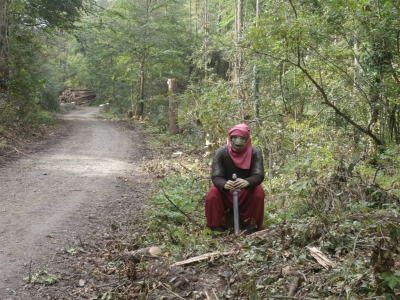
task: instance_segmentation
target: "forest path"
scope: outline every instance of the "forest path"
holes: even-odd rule
[[[109,221],[107,209],[118,204],[119,199],[126,197],[128,191],[135,187],[144,185],[144,178],[141,174],[140,163],[144,151],[142,138],[139,133],[118,124],[97,118],[98,107],[81,107],[62,116],[68,124],[68,134],[58,138],[46,149],[27,155],[0,168],[0,299],[31,299],[24,278],[41,270],[50,270],[57,259],[56,254],[72,247],[82,240],[86,240],[103,227],[98,225]],[[137,198],[138,208],[141,204]]]

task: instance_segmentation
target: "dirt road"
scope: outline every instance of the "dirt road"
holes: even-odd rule
[[[50,270],[58,253],[70,247],[79,240],[87,240],[101,228],[100,224],[112,221],[105,219],[108,214],[107,209],[126,196],[126,192],[134,186],[142,185],[143,177],[140,170],[140,160],[143,155],[143,141],[136,131],[127,129],[123,126],[95,117],[99,109],[90,107],[81,107],[63,116],[68,125],[68,134],[59,139],[44,150],[27,155],[0,168],[0,299],[31,299],[24,278],[41,270]],[[136,199],[139,208],[141,199]]]

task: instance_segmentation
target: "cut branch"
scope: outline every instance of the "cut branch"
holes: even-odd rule
[[[302,277],[297,277],[297,275],[291,283],[289,289],[288,295],[289,297],[293,297],[298,289],[302,282]]]
[[[151,246],[153,247],[149,247],[138,249],[133,251],[125,252],[117,258],[121,259],[132,260],[139,262],[144,258],[147,257],[154,257],[158,256],[161,252],[161,248],[157,246]]]
[[[184,265],[209,259],[214,258],[218,256],[221,256],[230,255],[234,253],[234,251],[229,251],[227,252],[214,252],[203,254],[199,256],[194,257],[183,261],[177,262],[171,265],[171,267]]]
[[[326,269],[329,269],[329,267],[333,267],[332,268],[336,267],[336,263],[330,260],[318,249],[314,247],[307,247],[311,254],[318,262],[320,264]]]

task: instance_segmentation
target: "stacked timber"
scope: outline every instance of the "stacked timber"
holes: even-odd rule
[[[96,93],[92,90],[88,89],[66,89],[59,97],[59,101],[62,103],[70,103],[75,102],[77,106],[78,105],[91,105],[94,101],[96,97]]]

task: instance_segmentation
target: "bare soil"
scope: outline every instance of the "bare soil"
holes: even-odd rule
[[[91,251],[101,251],[96,241],[104,240],[105,231],[111,228],[118,230],[127,219],[132,223],[138,217],[144,206],[149,187],[149,178],[141,170],[142,159],[146,153],[145,137],[137,130],[97,117],[98,107],[81,107],[62,116],[66,124],[65,132],[51,137],[22,151],[15,150],[15,155],[21,158],[10,160],[3,156],[0,168],[0,299],[80,299],[80,296],[72,294],[74,288],[84,286],[82,274],[76,270],[76,261],[84,257],[72,257],[76,253],[84,253],[89,257]]]

